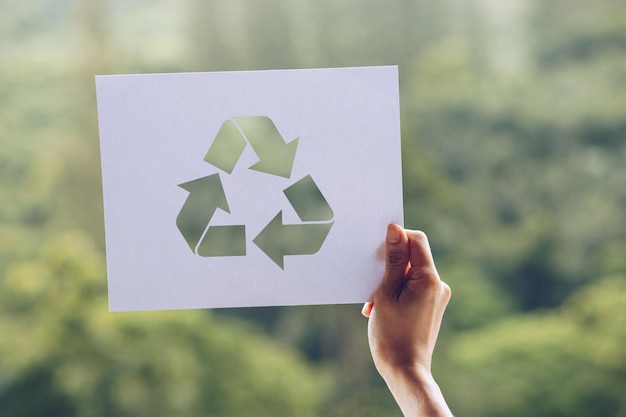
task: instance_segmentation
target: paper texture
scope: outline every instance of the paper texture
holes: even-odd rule
[[[382,249],[387,224],[403,222],[398,79],[396,66],[330,69],[98,76],[96,80],[103,178],[109,301],[111,311],[314,304],[357,303],[368,301],[380,282],[384,265]]]

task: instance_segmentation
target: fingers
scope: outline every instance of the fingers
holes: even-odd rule
[[[366,302],[363,306],[361,313],[364,317],[369,318],[371,314],[373,307],[374,303],[372,302]]]
[[[410,255],[410,264],[413,269],[422,270],[426,270],[434,273],[436,270],[429,243],[426,234],[420,231],[407,230],[406,232],[409,241]]]
[[[389,294],[394,292],[403,285],[409,259],[409,251],[408,238],[406,232],[399,226],[395,224],[390,224],[387,229],[386,248],[386,260],[385,271],[381,288],[385,294]]]
[[[390,224],[387,229],[386,246],[386,262],[384,275],[380,290],[385,296],[396,296],[400,293],[407,282],[419,277],[429,277],[433,285],[441,284],[436,269],[426,234],[420,231],[406,230],[395,224]],[[363,305],[361,314],[369,319],[374,306],[374,302],[368,302]],[[410,276],[406,276],[409,265],[411,267]],[[449,289],[447,298],[449,299]]]
[[[432,254],[426,234],[420,231],[410,231],[406,231],[409,240],[410,256],[409,254],[411,268],[408,273],[406,286],[417,292],[423,292],[429,289],[437,292],[437,299],[438,303],[441,307],[441,317],[451,297],[451,289],[446,283],[442,281],[436,269]]]
[[[407,230],[407,234],[409,241],[409,260],[411,267],[407,276],[407,282],[421,281],[426,280],[431,281],[433,285],[438,285],[442,283],[437,272],[428,240],[425,233],[417,230]],[[426,285],[422,281],[421,285]]]

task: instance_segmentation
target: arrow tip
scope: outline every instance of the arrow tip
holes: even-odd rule
[[[283,224],[282,219],[282,211],[280,211],[252,241],[273,261],[282,269],[284,270],[284,257],[285,249],[283,246],[283,240],[280,236]]]
[[[229,213],[229,207],[221,180],[220,175],[218,173],[200,178],[177,185],[190,193],[197,193],[206,195],[215,201],[215,206]]]
[[[276,146],[271,153],[267,152],[262,154],[259,161],[248,168],[254,170],[261,172],[279,176],[286,178],[290,178],[294,162],[299,140],[299,137],[289,142]]]

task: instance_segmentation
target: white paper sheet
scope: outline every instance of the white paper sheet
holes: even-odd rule
[[[357,303],[368,301],[380,282],[384,264],[381,250],[388,222],[403,224],[398,76],[396,66],[353,68],[102,76],[96,77],[104,193],[109,302],[111,311],[314,304]],[[273,232],[257,237],[272,222]]]

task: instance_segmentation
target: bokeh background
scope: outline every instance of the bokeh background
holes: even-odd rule
[[[3,0],[0,4],[0,416],[58,416],[401,416],[371,361],[359,305],[110,314],[107,310],[102,200],[94,74],[354,66],[398,64],[400,72],[406,226],[428,232],[441,275],[454,289],[438,346],[434,372],[455,414],[471,417],[626,416],[626,6],[622,0],[122,0]]]

